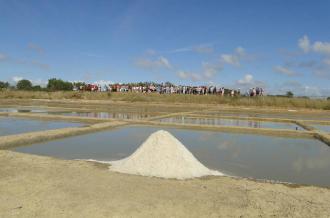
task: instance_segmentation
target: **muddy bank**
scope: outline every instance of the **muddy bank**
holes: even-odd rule
[[[244,179],[236,179],[225,177],[213,177],[182,181],[161,179],[133,176],[110,172],[101,164],[96,164],[80,161],[67,161],[44,157],[23,154],[1,150],[0,155],[0,217],[165,217],[255,217],[259,216],[290,217],[327,217],[330,213],[329,203],[330,199],[330,190],[325,188],[289,186],[278,184],[262,183]]]

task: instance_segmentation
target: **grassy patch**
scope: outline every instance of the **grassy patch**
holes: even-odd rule
[[[161,95],[156,93],[145,94],[139,93],[118,93],[96,92],[85,92],[63,91],[54,92],[36,91],[0,91],[0,98],[5,99],[71,99],[94,100],[109,100],[116,101],[139,102],[174,103],[206,104],[239,106],[247,106],[262,107],[267,106],[271,107],[292,108],[320,109],[325,110],[330,110],[330,101],[328,100],[315,99],[297,98],[291,98],[267,96],[250,98],[251,97],[223,97],[216,95],[185,95],[175,94],[169,95],[165,94]]]

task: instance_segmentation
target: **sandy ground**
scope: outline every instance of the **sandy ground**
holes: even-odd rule
[[[104,165],[79,161],[70,161],[0,150],[0,217],[8,218],[13,217],[330,217],[330,190],[316,187],[300,187],[258,182],[244,179],[236,179],[225,177],[213,177],[183,181],[141,177],[110,172]]]

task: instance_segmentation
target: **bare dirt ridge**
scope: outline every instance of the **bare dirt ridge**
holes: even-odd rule
[[[91,163],[82,161],[70,161],[24,154],[8,151],[0,150],[0,217],[139,217],[271,217],[329,217],[330,211],[330,189],[314,187],[292,187],[281,184],[273,184],[253,181],[245,179],[237,179],[226,177],[210,177],[180,181],[129,175],[111,172],[100,164]]]

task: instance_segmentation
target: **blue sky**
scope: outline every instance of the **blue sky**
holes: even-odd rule
[[[211,84],[244,89],[255,86],[262,86],[270,93],[282,93],[289,90],[301,95],[309,95],[326,96],[330,95],[330,7],[330,1],[324,0],[315,1],[291,0],[226,1],[168,0],[103,1],[47,0],[0,0],[0,80],[14,82],[21,78],[29,79],[36,84],[44,84],[50,78],[54,77],[72,81],[100,82],[169,81],[178,84]]]

